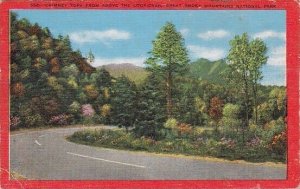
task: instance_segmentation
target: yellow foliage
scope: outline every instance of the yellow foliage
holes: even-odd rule
[[[97,98],[99,94],[95,86],[91,84],[90,85],[86,85],[85,87],[85,91],[87,96],[92,99],[96,99]]]
[[[205,112],[206,108],[206,103],[205,105],[204,99],[203,101],[200,97],[196,97],[195,100],[195,106],[197,111],[201,113]]]
[[[106,117],[110,115],[111,111],[111,106],[108,104],[104,104],[101,108],[101,116]]]
[[[47,84],[55,90],[58,91],[59,90],[63,90],[63,86],[59,84],[56,77],[52,76],[50,77],[48,77]]]
[[[72,78],[68,80],[68,83],[72,88],[77,89],[78,87],[78,85],[74,78]]]
[[[23,39],[28,37],[29,36],[25,31],[21,30],[20,30],[18,31],[17,32],[17,36],[20,38],[18,39]]]
[[[103,93],[103,95],[105,99],[109,99],[110,95],[109,93],[109,89],[106,87],[105,86]]]
[[[250,131],[256,131],[257,129],[257,125],[253,123],[252,122],[249,126]]]

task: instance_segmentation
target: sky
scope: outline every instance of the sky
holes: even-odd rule
[[[175,25],[177,30],[183,35],[190,59],[193,61],[199,58],[205,58],[213,61],[226,57],[230,48],[229,41],[235,36],[247,32],[252,39],[256,38],[260,38],[264,40],[268,48],[268,63],[262,68],[264,77],[262,83],[268,85],[285,85],[286,45],[286,24],[285,11],[281,10],[206,10],[182,10],[178,11],[166,10],[68,10],[14,10],[21,18],[25,17],[33,23],[37,23],[43,27],[48,27],[54,36],[61,35],[69,35],[73,49],[75,50],[79,49],[85,57],[91,50],[95,57],[95,61],[92,66],[99,66],[112,63],[131,63],[142,67],[145,59],[150,56],[148,52],[152,50],[152,42],[157,35],[161,27],[167,22],[171,22]]]

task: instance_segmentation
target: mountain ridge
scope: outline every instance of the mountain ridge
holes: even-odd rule
[[[215,83],[218,83],[223,84],[223,80],[221,75],[219,74],[222,73],[227,67],[227,65],[224,60],[210,61],[206,59],[202,58],[199,59],[195,61],[194,61],[189,64],[189,70],[187,74],[189,78],[199,80],[199,79],[211,81]],[[123,75],[127,76],[129,79],[137,83],[141,83],[148,75],[148,71],[145,70],[145,68],[129,63],[122,63],[120,64],[113,63],[105,65],[99,66],[98,65],[97,69],[104,68],[114,77],[119,77]]]

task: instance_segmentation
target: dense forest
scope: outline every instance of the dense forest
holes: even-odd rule
[[[162,28],[153,42],[153,49],[143,68],[120,72],[114,68],[110,71],[104,67],[96,68],[92,67],[93,55],[84,57],[79,50],[73,50],[68,36],[53,36],[48,28],[43,28],[36,23],[32,24],[25,18],[20,19],[15,13],[11,13],[11,26],[10,45],[11,49],[10,74],[10,129],[79,124],[105,124],[114,125],[125,128],[125,134],[136,139],[156,141],[173,141],[180,146],[192,145],[188,148],[196,150],[201,145],[206,146],[208,154],[220,157],[230,157],[235,154],[234,158],[246,158],[254,154],[259,154],[254,158],[262,158],[266,156],[271,156],[281,161],[285,161],[286,145],[286,89],[282,86],[265,86],[260,84],[262,77],[261,68],[267,61],[266,51],[268,47],[259,39],[250,40],[246,33],[231,40],[230,44],[231,48],[226,59],[213,62],[202,58],[192,63],[188,57],[188,53],[184,45],[184,40],[172,23],[167,23]],[[237,153],[245,153],[238,157]]]

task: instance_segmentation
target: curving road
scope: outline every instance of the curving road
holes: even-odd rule
[[[68,142],[64,137],[84,128],[72,128],[54,129],[35,131],[29,131],[22,133],[12,134],[10,140],[10,169],[30,179],[57,180],[111,180],[115,179],[122,180],[140,180],[157,179],[161,180],[170,179],[174,180],[179,179],[281,179],[286,179],[286,166],[280,166],[273,167],[269,165],[208,160],[183,157],[162,155],[140,152],[135,152],[91,147]]]

